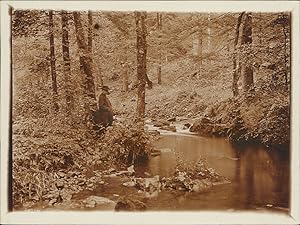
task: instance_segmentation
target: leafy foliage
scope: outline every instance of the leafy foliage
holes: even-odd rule
[[[148,153],[150,152],[151,148],[149,136],[145,133],[143,127],[137,125],[131,126],[125,126],[120,124],[112,127],[108,129],[103,138],[102,141],[104,144],[102,147],[106,149],[114,149],[111,154],[111,157],[116,161],[122,164],[140,163],[148,159]]]
[[[12,29],[13,35],[18,36],[28,36],[35,35],[38,33],[40,24],[42,23],[37,23],[38,20],[39,22],[43,21],[42,16],[44,15],[44,11],[34,10],[14,10],[13,12],[12,25]]]
[[[214,183],[221,182],[228,182],[226,178],[219,175],[213,168],[209,168],[206,164],[205,159],[201,159],[195,164],[191,164],[181,161],[178,162],[174,176],[167,178],[162,178],[162,186],[165,188],[180,190],[202,192],[206,191],[212,187]]]

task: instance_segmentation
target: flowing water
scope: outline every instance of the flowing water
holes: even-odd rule
[[[178,161],[183,161],[192,164],[204,159],[207,166],[212,168],[219,174],[229,179],[230,183],[218,185],[204,193],[165,190],[153,193],[152,196],[146,196],[134,187],[126,187],[122,185],[124,178],[120,177],[110,177],[106,178],[106,185],[99,185],[92,191],[83,191],[75,195],[73,199],[79,202],[88,197],[93,195],[106,197],[116,202],[122,196],[138,199],[146,203],[148,210],[162,211],[179,210],[219,210],[226,211],[255,209],[256,210],[272,210],[281,211],[287,213],[289,208],[290,188],[290,183],[289,156],[287,152],[280,152],[270,149],[268,150],[258,146],[251,146],[240,148],[233,147],[225,138],[214,138],[202,137],[186,132],[165,132],[161,134],[159,139],[154,143],[155,147],[162,150],[161,155],[150,158],[149,162],[145,165],[141,166],[135,168],[137,175],[145,176],[145,171],[152,176],[157,175],[161,177],[168,177],[173,175]],[[103,210],[113,210],[110,205],[101,205],[93,208],[79,207],[76,205],[73,207],[62,205],[60,209]]]
[[[86,197],[92,194],[107,197],[117,202],[118,196],[125,196],[139,199],[146,203],[148,210],[162,211],[179,210],[219,210],[226,211],[255,209],[256,210],[276,210],[284,212],[288,212],[289,204],[290,183],[289,158],[288,154],[255,146],[246,147],[238,149],[234,147],[224,138],[213,138],[201,137],[196,135],[165,132],[155,144],[156,148],[163,150],[160,156],[151,157],[147,165],[137,167],[136,170],[141,176],[146,172],[152,176],[157,175],[161,177],[173,176],[178,159],[192,164],[204,159],[207,166],[212,168],[219,174],[229,179],[232,183],[213,186],[213,188],[204,193],[164,190],[158,193],[154,193],[151,197],[146,197],[142,194],[137,192],[136,188],[123,187],[121,178],[108,179],[109,185],[105,186],[101,185],[91,193],[86,193]],[[100,210],[104,208],[96,208],[94,210]]]
[[[205,159],[207,166],[213,168],[217,173],[230,179],[232,183],[212,187],[214,188],[206,193],[191,193],[161,192],[155,199],[148,201],[147,205],[152,209],[169,210],[213,210],[211,209],[228,210],[259,209],[275,209],[286,210],[289,206],[289,194],[290,190],[289,183],[289,159],[288,154],[272,150],[268,150],[258,146],[251,146],[238,149],[234,147],[226,140],[222,138],[209,138],[192,135],[182,135],[174,133],[168,133],[167,135],[163,135],[155,144],[157,148],[162,148],[163,152],[160,156],[152,157],[147,166],[141,168],[153,175],[167,176],[171,176],[174,172],[178,159],[186,162],[195,163],[201,159]]]

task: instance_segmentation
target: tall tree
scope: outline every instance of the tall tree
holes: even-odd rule
[[[203,36],[202,34],[203,32],[200,26],[198,32],[198,33],[197,37],[198,35],[198,53],[197,53],[199,57],[200,61],[199,60],[200,66],[201,68],[202,62],[202,52],[203,46],[203,42],[202,38],[203,40]],[[200,69],[199,72],[201,69],[200,67]]]
[[[247,44],[249,48],[252,43],[252,17],[251,13],[246,13],[244,17],[244,22],[242,32],[241,46],[242,45],[246,46]],[[253,84],[253,72],[252,65],[246,64],[244,61],[243,65],[242,72],[243,83],[242,81],[243,87],[243,91],[246,92],[248,91]]]
[[[88,50],[92,56],[92,50],[93,42],[92,44],[93,36],[93,24],[92,11],[89,10],[88,13]]]
[[[136,30],[137,41],[136,45],[137,49],[137,71],[138,89],[137,93],[138,97],[137,104],[137,117],[140,121],[144,118],[145,110],[145,95],[146,73],[146,56],[147,52],[146,39],[146,27],[145,23],[146,15],[147,17],[146,12],[135,12]]]
[[[64,78],[65,88],[66,103],[68,115],[69,114],[73,111],[74,106],[74,101],[72,88],[71,77],[71,65],[70,61],[69,40],[69,27],[68,25],[69,21],[69,17],[66,11],[61,11],[62,31],[62,43],[63,63]]]
[[[203,27],[202,29],[203,23],[202,25],[200,17],[198,14],[197,18],[198,34],[197,32],[198,45],[197,54],[199,58],[199,72],[201,75],[202,62],[203,62],[202,58],[203,52]]]
[[[158,34],[159,43],[158,44],[159,50],[158,48],[159,53],[158,66],[157,70],[158,76],[158,84],[161,84],[161,75],[162,59],[161,44],[162,32],[161,34],[162,26],[162,15],[161,13],[157,13],[157,29],[159,33]]]
[[[96,100],[95,91],[95,87],[93,73],[92,59],[90,54],[89,53],[87,44],[81,20],[81,16],[80,12],[79,12],[74,11],[73,14],[75,27],[76,37],[79,53],[80,68],[81,72],[84,77],[84,93],[87,101],[85,106],[87,111],[96,108],[96,103],[95,98]]]
[[[208,16],[207,20],[208,18],[207,33],[207,45],[208,53],[212,52],[211,51],[211,15],[209,12]]]
[[[54,30],[53,11],[54,10],[50,10],[49,13],[49,32],[50,50],[50,62],[51,74],[52,82],[53,100],[53,104],[55,112],[57,112],[59,111],[58,100],[58,92],[57,83],[56,76],[57,78],[56,69],[56,65],[55,61],[56,61],[55,55]]]
[[[113,13],[109,13],[105,15],[116,27],[123,35],[123,37],[127,40],[129,40],[130,28],[131,27],[130,24],[129,25],[125,19],[127,17],[125,16],[123,14],[121,18],[119,15]],[[153,87],[153,83],[152,82],[149,78],[147,74],[145,74],[145,79],[149,89],[150,89]],[[147,33],[146,28],[146,22],[145,25],[145,33]],[[130,13],[126,14],[129,15],[130,15]],[[126,45],[127,47],[128,49],[128,45]],[[136,14],[135,17],[136,19]],[[128,44],[130,43],[129,41]],[[125,49],[126,51],[126,46]],[[125,79],[124,80],[125,82]]]
[[[238,85],[237,87],[238,80],[240,75],[239,74],[237,63],[237,58],[236,49],[238,42],[240,34],[240,28],[243,16],[245,12],[242,12],[238,17],[235,34],[234,45],[233,63],[233,74],[232,89],[233,95],[234,97],[238,95]]]

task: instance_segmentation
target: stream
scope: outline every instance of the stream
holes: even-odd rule
[[[92,196],[100,196],[112,201],[117,202],[120,197],[125,196],[129,198],[137,199],[145,203],[148,211],[201,210],[219,210],[226,211],[247,210],[251,209],[260,210],[273,210],[287,213],[289,208],[290,188],[289,154],[286,152],[279,152],[273,149],[266,149],[260,146],[252,146],[240,148],[234,147],[224,138],[202,137],[192,133],[187,130],[177,129],[177,132],[164,131],[151,126],[147,129],[159,130],[160,134],[159,138],[154,144],[155,148],[160,149],[162,154],[150,158],[147,164],[135,167],[136,177],[142,177],[159,175],[160,178],[165,177],[171,177],[174,173],[178,160],[194,164],[204,159],[207,166],[214,169],[218,174],[225,177],[231,182],[214,186],[209,190],[203,193],[168,190],[157,191],[148,196],[144,193],[139,191],[134,187],[126,187],[121,184],[125,182],[124,177],[105,177],[105,184],[98,184],[94,190],[88,190],[82,191],[72,197],[72,202],[81,202]],[[83,207],[76,204],[72,206],[67,203],[51,208],[54,210],[60,209],[65,210],[113,210],[115,205],[109,204],[102,204],[91,207]]]
[[[251,146],[238,149],[232,146],[227,140],[223,138],[201,137],[186,130],[178,129],[176,133],[157,129],[161,132],[160,138],[154,143],[155,147],[162,150],[161,154],[150,158],[149,162],[145,165],[136,167],[136,176],[146,176],[143,174],[148,174],[151,176],[159,175],[159,178],[173,176],[178,159],[193,164],[204,158],[207,166],[212,168],[219,174],[229,179],[231,183],[214,186],[211,190],[203,193],[164,190],[160,192],[156,192],[149,196],[139,193],[136,188],[122,186],[123,181],[118,178],[110,178],[107,186],[101,185],[92,192],[87,192],[86,196],[93,195],[104,196],[117,202],[119,196],[125,196],[131,198],[139,199],[147,204],[147,210],[161,210],[165,211],[176,210],[226,210],[230,211],[251,209],[260,210],[274,210],[284,212],[288,212],[289,204],[290,183],[289,158],[288,154],[280,152],[270,149],[268,150],[260,146]],[[100,210],[105,208],[96,207],[94,210]],[[149,126],[150,130],[156,128]]]
[[[170,176],[174,173],[176,165],[176,157],[186,162],[195,163],[199,160],[204,158],[207,165],[212,168],[219,174],[229,179],[232,183],[216,186],[206,193],[169,193],[165,192],[159,193],[157,200],[146,204],[150,209],[171,210],[233,210],[256,209],[271,209],[286,210],[289,206],[289,157],[286,155],[274,150],[269,150],[256,146],[246,147],[242,149],[235,149],[229,142],[223,138],[213,138],[201,137],[193,135],[182,135],[175,133],[167,133],[162,136],[155,145],[159,148],[166,149],[160,156],[151,158],[148,164],[143,169],[153,175]],[[171,152],[166,150],[171,148]]]

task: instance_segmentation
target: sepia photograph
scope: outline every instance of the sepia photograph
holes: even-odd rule
[[[295,18],[291,10],[247,9],[218,11],[197,9],[177,10],[171,8],[120,9],[111,2],[111,10],[86,5],[83,9],[55,6],[56,2],[52,2],[52,6],[38,7],[34,4],[27,7],[7,5],[7,21],[9,32],[7,71],[8,89],[6,97],[9,106],[7,110],[7,140],[0,140],[7,142],[6,195],[8,212],[14,213],[75,212],[113,212],[117,217],[122,212],[140,214],[154,212],[180,213],[217,212],[225,213],[248,212],[289,217],[292,209],[292,184],[293,178],[292,161],[296,160],[299,170],[299,153],[293,154],[292,135],[293,86],[296,79],[292,69],[294,44],[292,23]],[[1,81],[4,75],[1,69]]]

